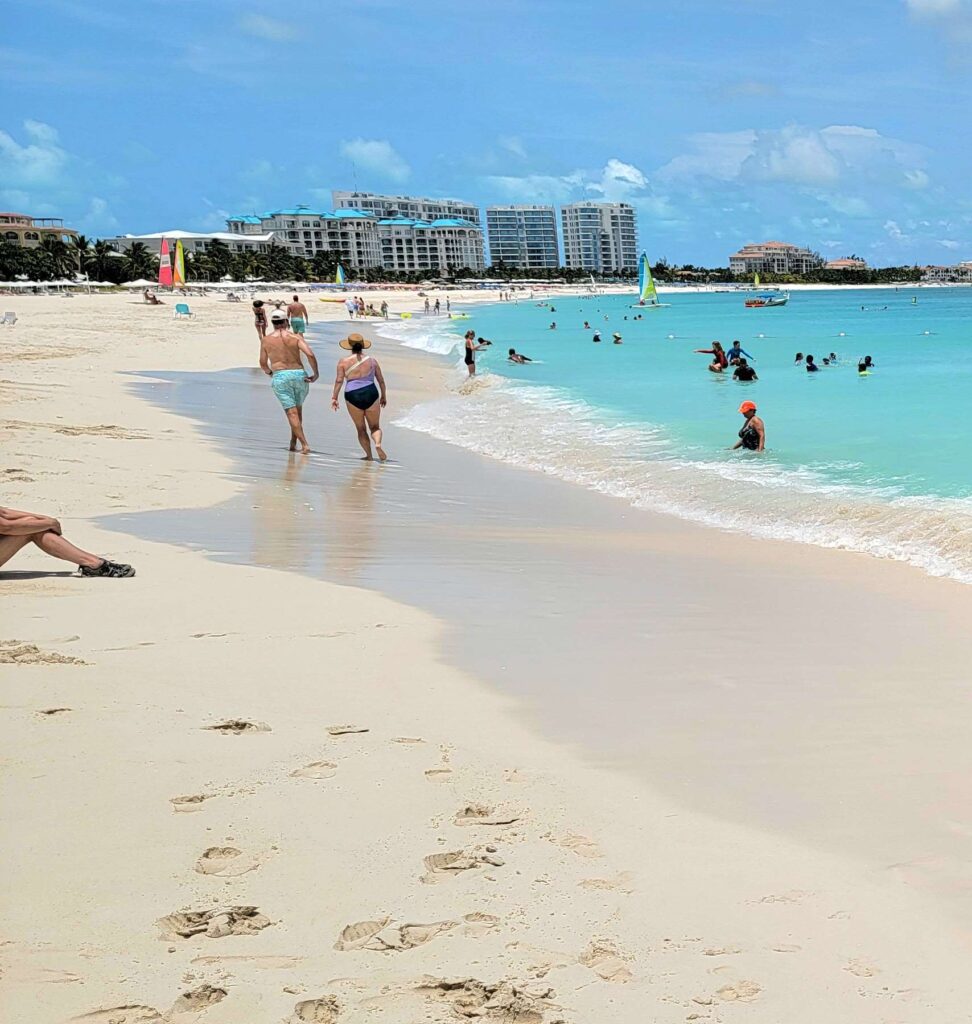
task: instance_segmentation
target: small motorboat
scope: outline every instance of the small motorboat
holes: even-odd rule
[[[770,293],[756,296],[745,300],[744,304],[746,308],[756,308],[780,306],[786,305],[789,299],[789,293]]]

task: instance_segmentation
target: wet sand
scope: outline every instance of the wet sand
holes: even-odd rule
[[[308,432],[322,450],[308,460],[280,455],[280,412],[266,400],[264,380],[247,369],[212,375],[164,375],[164,384],[136,385],[137,393],[194,419],[233,459],[235,478],[246,485],[238,498],[209,510],[112,517],[104,525],[172,543],[188,543],[227,561],[268,566],[377,590],[433,613],[445,623],[444,652],[450,661],[516,698],[536,727],[593,762],[626,772],[692,809],[861,861],[877,880],[917,892],[964,928],[972,921],[972,880],[963,810],[972,802],[972,752],[967,684],[972,655],[972,588],[924,576],[912,568],[853,554],[750,539],[661,516],[389,426],[386,444],[395,461],[386,466],[360,464],[346,412],[331,415],[321,394],[308,412]],[[394,380],[410,380],[418,364],[431,387],[454,373],[443,360],[385,347],[377,350]]]

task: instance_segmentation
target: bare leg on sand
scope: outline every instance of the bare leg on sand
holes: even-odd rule
[[[306,453],[310,452],[309,445],[303,431],[302,420],[302,407],[296,406],[285,410],[286,415],[291,429],[291,438],[289,450],[295,451],[299,442],[301,452]]]
[[[357,432],[357,439],[364,453],[364,460],[372,460],[373,458],[369,433],[364,411],[346,402],[346,406],[354,424]]]
[[[371,438],[373,442],[380,461],[387,461],[387,456],[382,447],[382,431],[380,425],[380,405],[377,401],[364,412],[368,429],[370,430]]]

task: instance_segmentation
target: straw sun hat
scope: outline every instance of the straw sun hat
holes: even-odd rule
[[[364,349],[370,348],[372,343],[361,335],[357,333],[353,333],[339,342],[339,346],[343,349],[350,351],[353,343],[360,343]]]

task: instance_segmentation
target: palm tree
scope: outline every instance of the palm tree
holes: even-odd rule
[[[89,273],[93,272],[95,279],[103,281],[112,276],[111,272],[115,267],[116,262],[121,262],[113,255],[115,251],[105,240],[96,240],[92,248],[87,262]]]
[[[232,261],[232,254],[227,245],[218,239],[214,239],[208,245],[206,249],[206,253],[216,273],[217,278],[222,277],[229,273]]]
[[[66,243],[60,238],[54,235],[46,235],[42,238],[39,248],[43,257],[43,268],[51,278],[60,278],[66,276],[68,270],[73,269],[74,259]]]
[[[91,259],[90,245],[91,244],[85,235],[80,234],[72,238],[70,245],[70,252],[76,266],[77,271],[82,274],[86,271]]]
[[[266,271],[271,280],[279,281],[291,276],[292,262],[290,253],[283,247],[272,242],[267,250],[261,254]]]
[[[133,242],[125,254],[122,265],[126,280],[135,280],[141,278],[150,278],[155,276],[158,269],[153,256],[142,242]]]

